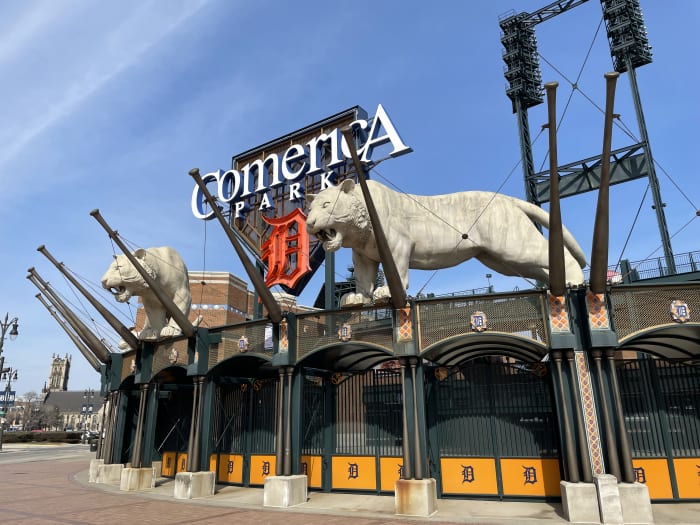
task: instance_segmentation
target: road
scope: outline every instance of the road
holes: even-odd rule
[[[154,489],[138,492],[122,492],[117,485],[87,483],[87,470],[94,455],[86,445],[8,445],[0,453],[0,525],[121,525],[125,523],[181,525],[227,524],[248,525],[280,524],[289,525],[370,525],[411,523],[460,524],[556,525],[569,523],[562,517],[560,504],[539,502],[506,502],[446,499],[438,500],[438,512],[429,518],[409,518],[395,515],[393,496],[311,492],[306,503],[289,509],[272,509],[263,507],[263,489],[218,485],[216,495],[194,500],[174,500],[172,480],[160,479]],[[700,502],[677,504],[654,504],[653,509],[656,525],[697,525],[700,514]]]
[[[95,455],[89,451],[89,445],[41,445],[9,444],[5,443],[0,454],[0,465],[6,464],[70,459],[84,459],[87,463]]]

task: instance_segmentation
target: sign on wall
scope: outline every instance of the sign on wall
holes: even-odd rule
[[[349,149],[341,132],[346,126],[351,129],[357,152],[367,169],[385,159],[402,155],[413,151],[403,141],[383,106],[379,104],[374,115],[370,118],[365,110],[356,106],[259,146],[234,156],[231,168],[208,173],[202,176],[203,182],[228,214],[230,223],[239,233],[254,255],[265,266],[267,286],[278,284],[289,293],[298,295],[323,261],[324,254],[320,241],[306,235],[304,208],[306,193],[316,193],[347,178],[357,179]],[[197,219],[209,220],[215,217],[196,184],[191,199],[192,212]]]
[[[0,392],[0,407],[4,408],[6,407],[10,407],[14,406],[15,401],[16,391],[8,391],[4,390]]]

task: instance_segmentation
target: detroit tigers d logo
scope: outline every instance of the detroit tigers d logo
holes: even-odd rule
[[[306,217],[299,207],[285,217],[277,219],[263,217],[264,221],[274,227],[269,236],[262,246],[262,260],[266,262],[268,270],[265,280],[266,286],[270,287],[277,283],[293,289],[302,277],[311,270],[309,263],[309,237],[306,227]]]

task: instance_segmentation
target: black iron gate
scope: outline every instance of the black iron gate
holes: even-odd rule
[[[448,368],[440,367],[426,369],[426,397],[431,473],[438,481],[438,490],[441,495],[492,497],[557,497],[560,493],[559,440],[556,419],[553,409],[548,369],[545,364],[508,363],[499,358],[470,360],[464,366]]]
[[[617,367],[625,424],[628,434],[633,457],[633,464],[636,480],[647,485],[652,500],[687,499],[700,499],[700,365],[687,365],[649,358],[622,361]]]
[[[212,470],[216,469],[218,481],[222,483],[239,484],[246,486],[255,485],[263,485],[266,476],[274,475],[276,463],[275,446],[278,388],[279,382],[275,379],[259,379],[253,380],[241,379],[229,384],[217,384],[212,434],[214,455],[210,460]]]
[[[165,385],[160,388],[156,418],[153,460],[162,460],[161,473],[164,477],[174,477],[177,472],[187,471],[187,453],[193,401],[193,389],[191,385]]]
[[[327,491],[336,490],[387,492],[393,491],[395,481],[399,479],[402,460],[402,402],[400,373],[398,369],[386,368],[357,373],[333,373],[305,370],[303,377],[302,428],[302,467],[309,478],[309,486]]]

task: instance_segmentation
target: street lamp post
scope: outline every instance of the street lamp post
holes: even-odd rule
[[[2,354],[4,343],[8,328],[10,328],[9,335],[10,340],[14,340],[18,335],[18,318],[16,317],[9,319],[9,314],[6,313],[4,321],[0,323],[0,373],[4,371],[4,358]]]
[[[84,401],[82,408],[82,413],[84,421],[83,424],[83,429],[84,433],[90,432],[92,425],[91,419],[93,414],[93,399],[95,396],[95,391],[92,389],[85,389],[83,397]]]
[[[14,378],[17,379],[17,371],[4,367],[4,357],[2,354],[5,338],[9,327],[9,336],[10,340],[14,340],[18,335],[18,317],[9,318],[9,313],[6,313],[4,320],[0,322],[0,372],[3,378],[8,378],[8,382],[5,394],[5,398],[3,404],[3,409],[2,418],[6,417],[9,398],[9,394],[11,386],[10,383],[12,376],[13,371],[14,373]],[[2,449],[4,426],[4,420],[0,424],[0,451]]]

